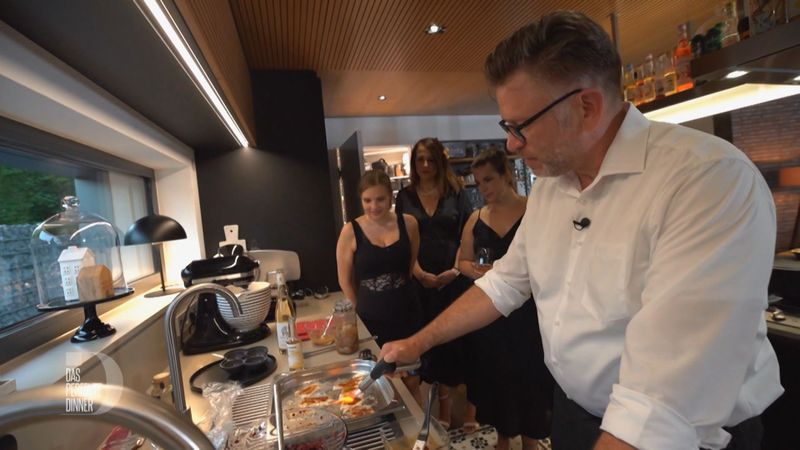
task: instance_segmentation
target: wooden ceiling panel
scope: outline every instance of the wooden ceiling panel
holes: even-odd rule
[[[493,102],[486,100],[486,87],[481,85],[482,64],[496,44],[520,27],[548,12],[560,9],[580,10],[610,31],[609,15],[613,10],[618,16],[620,45],[623,61],[638,63],[649,53],[657,54],[673,48],[676,38],[676,24],[689,21],[699,26],[718,13],[718,1],[714,0],[492,0],[228,0],[247,64],[253,70],[315,70],[322,78],[326,117],[349,116],[431,114],[450,114],[458,104],[463,106],[463,114],[491,114],[496,112]],[[445,34],[429,36],[422,31],[432,21],[446,26]],[[377,103],[376,98],[380,92],[396,102]],[[210,0],[182,0],[207,4]],[[211,15],[214,8],[203,8]]]

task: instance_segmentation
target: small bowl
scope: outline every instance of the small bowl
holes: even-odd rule
[[[267,356],[257,355],[259,356],[248,356],[243,362],[246,371],[250,373],[257,373],[267,368]]]
[[[329,328],[326,334],[323,334],[324,326],[323,327],[315,328],[308,329],[307,332],[312,343],[319,346],[324,346],[333,344],[335,341],[335,337],[333,333],[333,329]]]
[[[248,354],[248,349],[234,349],[229,351],[224,354],[224,360],[234,360],[238,359],[240,360],[245,358]]]
[[[261,356],[266,357],[269,353],[267,347],[261,346],[255,346],[257,347],[253,347],[246,349],[246,353],[245,351],[247,357],[256,356]]]
[[[245,362],[241,359],[223,359],[219,364],[220,367],[232,377],[239,375],[245,367]]]

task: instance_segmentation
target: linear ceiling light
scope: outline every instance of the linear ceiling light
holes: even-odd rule
[[[184,67],[190,74],[225,125],[233,136],[242,147],[248,147],[249,143],[243,132],[235,120],[208,76],[201,66],[197,58],[188,45],[186,40],[175,24],[174,20],[159,0],[143,0],[142,2],[162,33],[182,61]]]
[[[727,79],[734,79],[748,74],[749,72],[750,71],[742,70],[734,70],[729,73],[724,77]]]
[[[673,123],[682,123],[701,118],[790,96],[800,94],[800,86],[796,85],[766,84],[743,84],[738,86],[656,110],[643,114],[650,120]]]

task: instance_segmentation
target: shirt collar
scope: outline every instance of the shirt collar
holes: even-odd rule
[[[649,136],[650,122],[634,105],[629,104],[624,118],[604,158],[598,173],[591,185],[587,189],[594,185],[603,177],[619,174],[636,173],[642,173],[645,167],[646,151]],[[557,178],[557,186],[564,193],[576,197],[581,195],[578,179],[574,172],[570,172]]]
[[[640,173],[644,170],[645,166],[647,144],[649,136],[650,122],[635,106],[629,104],[625,117],[610,146],[604,158],[597,176],[599,178],[610,175],[632,173]]]

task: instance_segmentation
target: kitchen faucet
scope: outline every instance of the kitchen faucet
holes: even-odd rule
[[[173,395],[174,405],[178,413],[191,418],[190,410],[187,406],[183,384],[180,360],[181,341],[180,330],[176,330],[175,321],[178,311],[187,309],[180,306],[199,294],[208,293],[214,293],[226,300],[229,305],[234,317],[239,317],[242,313],[242,308],[237,298],[231,291],[220,285],[211,283],[204,283],[190,287],[176,295],[165,313],[165,329],[168,361],[171,383],[173,387]]]
[[[57,384],[44,386],[17,392],[0,398],[0,435],[11,431],[14,427],[66,417],[107,423],[122,426],[138,433],[165,449],[198,450],[214,450],[213,446],[199,428],[185,420],[165,404],[124,386],[88,383],[80,390],[80,397],[91,405],[92,412],[80,413],[65,413],[65,386]]]

